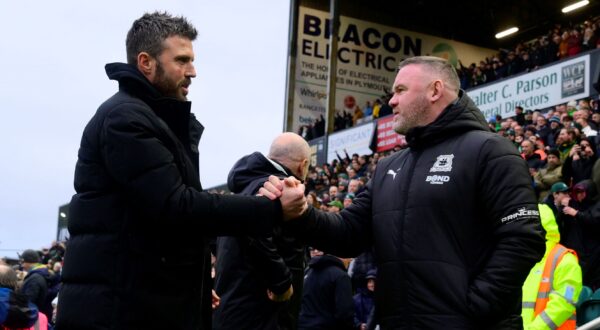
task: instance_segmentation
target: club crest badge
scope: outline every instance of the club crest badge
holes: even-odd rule
[[[451,172],[452,168],[452,164],[454,156],[455,155],[451,154],[449,155],[439,155],[436,160],[435,162],[430,170],[430,172]]]

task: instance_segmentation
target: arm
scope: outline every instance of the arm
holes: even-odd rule
[[[487,141],[480,152],[479,164],[484,164],[479,173],[478,193],[483,219],[488,221],[495,244],[489,253],[484,265],[471,282],[468,294],[468,307],[474,317],[493,320],[503,317],[509,310],[514,309],[516,304],[515,293],[519,292],[530,270],[543,256],[545,249],[544,231],[541,225],[537,205],[530,181],[526,164],[507,141],[495,137]]]
[[[105,119],[100,136],[102,156],[105,166],[113,179],[127,192],[128,200],[140,213],[148,216],[148,220],[165,222],[171,225],[193,224],[201,228],[204,235],[234,235],[248,232],[262,234],[270,231],[272,227],[269,222],[281,215],[279,203],[270,201],[264,197],[220,195],[203,192],[197,187],[186,185],[175,159],[176,155],[165,144],[170,142],[166,139],[160,140],[167,133],[155,127],[144,111],[134,109],[136,105],[128,104],[112,110]],[[180,162],[186,162],[185,156],[180,156]],[[186,166],[193,166],[191,162],[187,162]]]
[[[339,257],[355,257],[363,252],[372,246],[371,207],[371,181],[366,186],[363,192],[356,197],[352,205],[344,209],[338,214],[324,212],[310,207],[300,218],[290,221],[283,225],[287,226],[300,237],[306,240],[309,245]]]
[[[563,164],[562,165],[562,177],[568,185],[573,175],[573,166],[572,168],[573,163],[573,159],[571,155],[569,155],[565,160]]]
[[[257,270],[267,282],[268,289],[278,296],[286,292],[292,284],[292,276],[290,271],[282,258],[278,253],[277,249],[271,237],[249,237],[248,240],[250,249],[249,253]]]
[[[548,302],[544,311],[537,316],[526,330],[549,329],[543,318],[549,318],[555,325],[561,325],[572,316],[575,311],[578,298],[582,288],[582,276],[581,269],[575,256],[569,253],[565,255],[554,271],[554,277],[552,290],[550,293]]]
[[[542,188],[545,189],[550,189],[553,184],[559,181],[561,181],[562,177],[562,175],[561,170],[556,169],[551,171],[550,170],[546,171],[544,175],[540,175],[540,181],[542,184]],[[536,174],[536,179],[537,175],[541,172],[539,170]],[[537,184],[537,179],[536,181]]]
[[[6,288],[0,288],[0,326],[5,326],[11,328],[29,328],[37,321],[38,315],[38,311],[34,304],[30,303],[25,295],[14,292]]]

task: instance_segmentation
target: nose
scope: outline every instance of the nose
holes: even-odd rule
[[[194,65],[191,63],[190,63],[185,75],[190,78],[195,78],[196,76],[196,71]]]
[[[396,112],[395,108],[397,104],[396,96],[395,93],[389,101],[388,104],[391,108],[392,107],[394,113]]]

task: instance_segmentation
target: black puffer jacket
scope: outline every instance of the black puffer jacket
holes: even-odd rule
[[[281,216],[280,205],[261,197],[222,196],[202,192],[198,169],[198,144],[202,128],[190,112],[190,103],[163,97],[134,66],[116,63],[105,66],[109,78],[119,81],[119,92],[102,104],[86,127],[81,141],[75,175],[75,193],[70,204],[69,230],[71,235],[64,262],[63,285],[59,296],[58,329],[211,329],[210,256],[207,241],[209,236],[246,233],[263,234],[271,230],[271,219]]]
[[[343,263],[339,258],[329,255],[316,256],[310,260],[304,283],[305,285],[302,301],[302,305],[298,323],[298,330],[348,330],[354,328],[354,303],[352,293],[351,281],[347,273]]]
[[[327,214],[311,209],[300,219],[290,224],[306,235],[312,245],[339,256],[356,256],[373,244],[378,268],[376,296],[376,314],[383,329],[521,329],[521,287],[531,268],[543,255],[545,249],[543,233],[527,167],[508,140],[488,131],[483,117],[470,99],[462,93],[457,102],[445,109],[435,121],[428,126],[414,128],[408,135],[409,148],[381,161],[363,193],[359,194],[352,204],[338,215]]]
[[[302,293],[304,262],[303,245],[295,239],[292,233],[284,232],[280,226],[275,226],[272,234],[267,237],[227,236],[217,238],[217,256],[215,290],[221,298],[221,303],[214,313],[213,322],[214,329],[278,329],[282,327],[291,328],[297,319]],[[228,186],[232,192],[245,195],[254,195],[271,174],[285,178],[293,174],[284,166],[268,159],[258,151],[239,159],[231,170],[228,177]],[[293,282],[294,293],[289,303],[275,303],[267,298],[267,289],[277,294],[283,294]]]

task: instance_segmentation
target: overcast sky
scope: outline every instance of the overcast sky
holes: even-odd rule
[[[0,1],[0,30],[3,36],[0,48],[0,62],[3,66],[0,75],[0,256],[16,257],[16,252],[29,248],[40,249],[55,240],[59,206],[68,202],[74,193],[73,176],[81,134],[85,125],[102,102],[117,90],[117,83],[107,79],[104,69],[106,62],[125,62],[125,36],[133,21],[146,12],[165,10],[173,14],[186,16],[196,27],[199,34],[194,46],[197,77],[193,80],[188,97],[192,102],[192,110],[206,128],[200,144],[200,171],[202,183],[205,188],[225,183],[228,171],[238,158],[254,151],[266,152],[273,138],[282,131],[289,15],[289,1],[279,0],[244,1],[238,0],[88,1],[59,0],[55,1]]]

